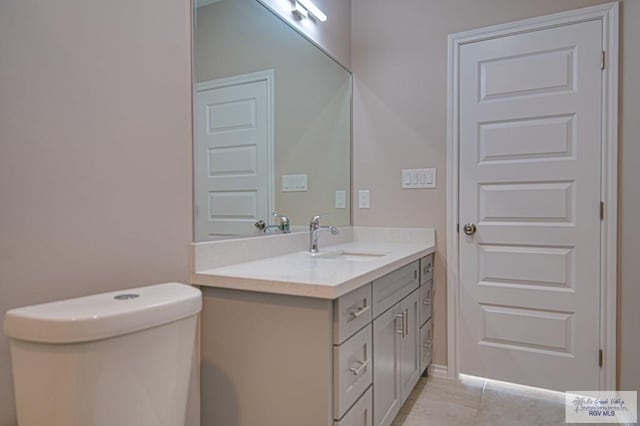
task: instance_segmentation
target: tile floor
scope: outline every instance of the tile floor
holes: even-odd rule
[[[459,380],[434,377],[422,378],[400,411],[392,426],[448,426],[485,425],[495,426],[564,425],[565,411],[564,394],[526,387],[521,387],[479,378],[465,376]]]

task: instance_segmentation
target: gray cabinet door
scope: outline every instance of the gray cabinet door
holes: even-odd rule
[[[390,425],[401,407],[400,358],[401,342],[403,335],[402,303],[398,303],[373,321],[373,335],[374,343],[373,347],[374,413],[374,426],[385,426]]]
[[[405,333],[401,340],[400,361],[401,402],[404,403],[419,379],[421,373],[420,368],[420,353],[419,349],[420,329],[419,302],[418,291],[416,290],[401,302],[401,309],[407,317],[405,325]]]

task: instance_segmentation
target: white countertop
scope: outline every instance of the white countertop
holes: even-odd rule
[[[321,247],[322,253],[334,253],[340,251],[385,254],[365,259],[343,258],[332,259],[313,256],[308,251],[300,251],[272,257],[208,269],[199,270],[192,274],[191,282],[196,285],[282,294],[330,299],[335,299],[407,264],[434,252],[434,244],[430,242],[401,242],[385,243],[365,241],[357,241],[343,244]]]

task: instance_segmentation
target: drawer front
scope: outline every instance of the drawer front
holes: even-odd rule
[[[333,314],[333,336],[334,344],[340,344],[346,340],[369,323],[372,318],[372,311],[371,306],[372,302],[371,283],[364,286],[345,295],[334,301]]]
[[[419,321],[420,325],[425,324],[428,319],[431,318],[432,314],[433,299],[432,280],[423,285],[419,289],[419,299],[420,319]]]
[[[418,271],[419,273],[419,261],[415,261],[372,282],[373,304],[373,316],[374,318],[381,314],[409,294],[419,286]]]
[[[433,279],[433,261],[435,255],[431,254],[421,259],[420,260],[420,282],[422,286],[429,281]]]
[[[334,387],[333,391],[334,399],[334,419],[340,419],[346,412],[358,399],[372,383],[372,326],[370,325],[360,331],[341,345],[333,347],[334,367]]]
[[[428,366],[431,362],[432,354],[433,330],[432,327],[432,318],[427,323],[421,327],[420,332],[420,371],[423,372]]]
[[[341,420],[334,421],[334,426],[373,426],[373,400],[372,402],[373,394],[372,387],[370,387],[366,392],[344,416]]]

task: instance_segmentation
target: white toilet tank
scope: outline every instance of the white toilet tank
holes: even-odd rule
[[[4,331],[11,339],[11,352],[18,421],[21,426],[184,426],[188,391],[198,315],[202,305],[201,292],[194,287],[177,283],[166,283],[9,310],[5,315]]]

